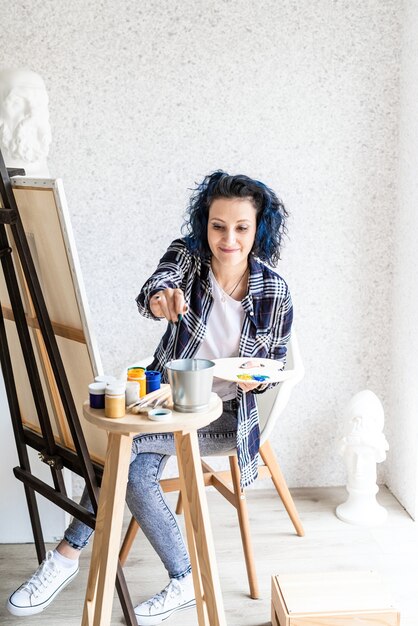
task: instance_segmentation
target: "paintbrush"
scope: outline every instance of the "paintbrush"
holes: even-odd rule
[[[177,355],[177,346],[180,329],[180,325],[183,318],[182,314],[178,314],[178,321],[173,323],[176,325],[175,337],[174,341],[173,354],[173,359],[177,358],[176,353]]]
[[[127,406],[126,409],[128,412],[132,412],[132,409],[136,407],[139,408],[143,407],[148,406],[153,403],[161,402],[168,399],[171,394],[171,390],[169,385],[165,385],[162,387],[154,391],[139,399],[135,402]]]
[[[130,413],[134,414],[138,414],[142,413],[145,414],[149,414],[149,412],[157,408],[159,409],[164,408],[166,407],[168,403],[168,399],[166,399],[160,404],[158,404],[158,402],[147,405],[138,406],[134,406],[130,411]]]

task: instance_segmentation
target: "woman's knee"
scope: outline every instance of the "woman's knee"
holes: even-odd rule
[[[139,453],[130,466],[128,478],[128,491],[133,489],[136,493],[140,492],[147,493],[151,489],[155,488],[159,483],[165,459],[164,455],[153,453]]]

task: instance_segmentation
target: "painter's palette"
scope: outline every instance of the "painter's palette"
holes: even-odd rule
[[[291,376],[291,372],[282,369],[284,366],[282,362],[271,359],[259,358],[252,358],[234,357],[230,358],[213,359],[214,364],[215,362],[214,376],[230,382],[257,382],[261,384],[266,384],[280,382]]]

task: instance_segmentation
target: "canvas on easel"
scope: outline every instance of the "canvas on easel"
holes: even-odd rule
[[[61,179],[35,179],[19,177],[12,179],[13,190],[26,236],[72,392],[91,458],[103,463],[107,440],[106,435],[88,424],[82,415],[81,407],[88,393],[88,384],[102,371],[99,353],[91,325],[89,311]],[[52,426],[57,442],[74,451],[74,446],[56,386],[33,306],[19,262],[14,258],[15,270],[19,280],[20,290],[49,412],[53,417]],[[3,276],[0,273],[0,298],[12,360],[22,418],[25,427],[39,432],[39,425],[23,357]]]

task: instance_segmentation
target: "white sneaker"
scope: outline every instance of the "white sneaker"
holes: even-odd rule
[[[183,586],[179,580],[175,579],[171,579],[170,583],[159,593],[148,600],[140,604],[134,609],[137,620],[138,626],[153,626],[161,623],[170,617],[173,613],[194,607],[196,604],[193,587],[187,586]]]
[[[77,574],[79,570],[78,561],[74,568],[61,567],[59,563],[53,557],[53,551],[48,551],[45,559],[33,575],[10,596],[7,603],[7,607],[10,613],[16,616],[29,616],[43,611],[54,599],[58,594]]]

